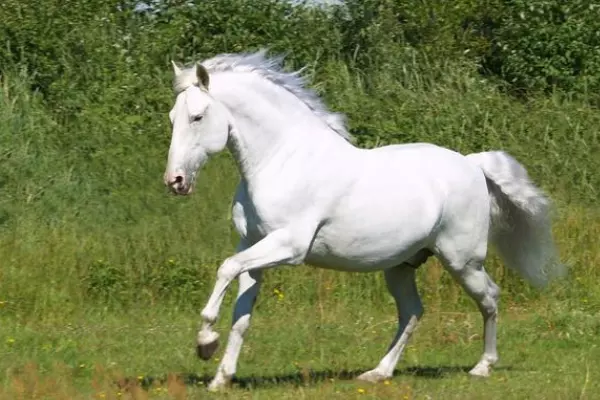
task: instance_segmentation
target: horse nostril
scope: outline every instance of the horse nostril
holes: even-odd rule
[[[172,187],[170,188],[175,188],[183,186],[185,183],[185,174],[181,172],[177,172],[175,173],[171,173],[165,174],[165,183],[166,185]]]

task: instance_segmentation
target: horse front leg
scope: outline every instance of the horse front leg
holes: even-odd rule
[[[244,272],[238,277],[239,283],[238,293],[233,313],[233,318],[231,330],[221,363],[218,366],[216,375],[209,385],[209,390],[213,391],[228,385],[235,374],[237,369],[237,363],[243,343],[245,334],[249,327],[253,308],[261,285],[262,277],[262,270],[255,270],[250,272]]]
[[[213,355],[219,335],[212,329],[217,319],[227,288],[235,278],[246,272],[251,273],[280,265],[297,265],[303,262],[309,249],[315,231],[311,228],[305,229],[280,229],[271,233],[257,243],[225,260],[218,270],[216,283],[205,307],[201,313],[202,327],[198,335],[198,354],[203,355]],[[211,385],[215,389],[219,386],[215,380],[215,385]],[[234,344],[232,350],[238,345]]]
[[[196,351],[198,356],[205,361],[211,359],[219,345],[219,334],[213,328],[213,323],[203,321],[197,335],[197,347]],[[239,253],[249,247],[244,240],[241,240],[236,247],[236,253]],[[240,290],[242,286],[242,274],[239,278]]]

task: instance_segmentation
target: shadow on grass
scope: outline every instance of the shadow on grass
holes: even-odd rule
[[[315,371],[309,370],[286,374],[267,376],[258,376],[254,375],[245,377],[233,377],[232,387],[241,389],[270,387],[280,385],[292,385],[301,386],[316,384],[334,379],[344,381],[351,381],[367,370],[327,370]],[[451,375],[467,373],[473,366],[449,366],[427,367],[414,366],[394,371],[394,376],[410,376],[428,379],[441,379]],[[204,386],[208,385],[214,376],[190,374],[183,373],[176,376],[185,386]],[[154,385],[159,385],[166,382],[168,378],[147,376],[138,382],[142,388],[147,389]],[[513,367],[495,367],[494,371],[512,371]],[[132,379],[128,382],[132,383],[136,379]],[[127,380],[121,384],[127,384]]]

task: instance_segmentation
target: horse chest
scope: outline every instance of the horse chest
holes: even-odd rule
[[[288,208],[277,203],[277,199],[267,199],[257,202],[252,199],[249,195],[246,187],[243,183],[239,185],[233,200],[232,213],[232,217],[234,225],[240,237],[251,245],[259,241],[273,231],[286,225],[286,221],[290,214]]]

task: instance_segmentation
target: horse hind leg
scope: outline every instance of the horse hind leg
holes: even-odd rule
[[[484,333],[483,353],[478,363],[468,372],[473,376],[488,377],[494,364],[498,362],[497,343],[497,315],[500,290],[487,273],[483,265],[487,249],[487,241],[482,240],[473,252],[456,251],[450,243],[458,243],[453,241],[448,243],[438,256],[446,268],[475,302],[483,317]]]
[[[424,262],[431,253],[427,250],[423,250],[408,262],[384,271],[387,288],[395,300],[398,316],[398,330],[386,354],[381,360],[376,368],[360,375],[357,379],[372,382],[378,382],[392,377],[395,368],[412,334],[416,328],[419,320],[423,314],[423,308],[416,284],[415,275],[416,269]]]
[[[475,287],[485,287],[485,290],[476,291],[472,291],[471,297],[475,299],[482,314],[484,323],[484,352],[476,366],[468,372],[473,376],[477,376],[486,377],[490,375],[492,366],[498,362],[497,343],[497,314],[500,291],[499,287],[493,281],[486,272],[482,265],[481,268],[471,279],[476,280]]]

